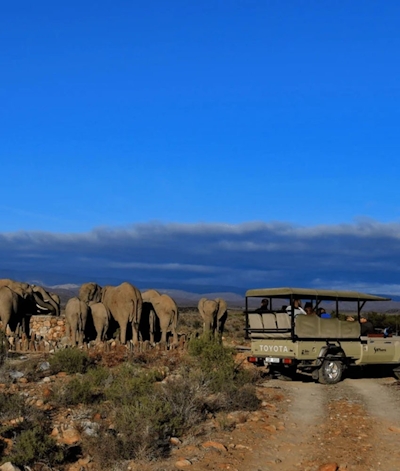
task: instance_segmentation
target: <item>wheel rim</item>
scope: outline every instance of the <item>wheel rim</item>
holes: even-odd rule
[[[325,367],[325,372],[326,374],[329,379],[334,380],[338,378],[340,373],[340,370],[336,362],[332,361],[328,361]]]

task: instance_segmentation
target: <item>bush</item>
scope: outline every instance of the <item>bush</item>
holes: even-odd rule
[[[62,449],[58,447],[54,439],[53,439],[38,425],[32,429],[23,431],[17,438],[11,454],[7,459],[15,464],[19,466],[33,464],[39,461],[42,461],[50,465],[57,463],[62,463],[64,456]]]
[[[2,422],[19,417],[25,415],[25,403],[24,398],[18,395],[14,394],[0,393],[0,421]]]
[[[235,377],[235,364],[233,354],[233,350],[224,346],[216,340],[202,336],[189,342],[189,354],[195,359],[198,366],[203,373],[204,379],[208,384],[211,392],[216,393],[221,392],[230,387]]]
[[[63,371],[70,374],[79,373],[85,373],[90,365],[90,361],[89,357],[86,352],[83,351],[76,348],[69,348],[67,349],[59,350],[52,356],[49,359],[50,366],[53,374]]]
[[[103,367],[91,368],[85,375],[79,377],[75,377],[55,391],[54,402],[63,406],[67,406],[81,404],[86,404],[99,403],[104,397],[104,388],[110,377],[110,373]]]
[[[123,363],[113,375],[109,385],[105,390],[106,398],[111,401],[116,405],[122,405],[136,403],[138,398],[145,396],[152,390],[155,382],[164,378],[161,372],[153,370],[147,370],[143,371],[143,369],[130,363]]]
[[[198,371],[202,378],[201,380],[208,389],[212,396],[206,399],[206,407],[211,412],[223,410],[227,411],[240,409],[253,410],[257,409],[259,401],[256,395],[254,386],[255,378],[251,372],[241,369],[236,365],[234,360],[233,349],[224,346],[216,340],[202,337],[191,341],[189,345],[189,352],[198,366]]]

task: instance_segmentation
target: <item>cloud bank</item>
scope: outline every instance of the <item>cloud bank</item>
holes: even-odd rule
[[[123,228],[99,228],[84,234],[60,234],[44,232],[0,233],[0,277],[10,277],[22,280],[39,280],[46,285],[95,281],[101,284],[114,284],[127,280],[141,288],[150,287],[182,289],[199,292],[228,290],[242,294],[247,288],[284,286],[355,289],[375,293],[400,294],[400,223],[385,224],[372,221],[362,221],[352,224],[306,227],[293,226],[289,224],[256,222],[233,225],[223,224],[164,224],[156,223],[138,224]]]

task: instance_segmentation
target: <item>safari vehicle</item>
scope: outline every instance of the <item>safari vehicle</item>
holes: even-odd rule
[[[247,360],[257,365],[269,367],[270,372],[287,379],[293,377],[297,372],[310,373],[314,379],[325,384],[334,384],[340,381],[346,368],[353,365],[392,365],[394,374],[400,379],[400,336],[377,334],[361,335],[360,314],[366,303],[391,300],[382,297],[350,291],[321,290],[292,288],[274,288],[272,289],[251,289],[246,292],[246,301],[245,314],[247,335],[251,340],[251,355]],[[331,318],[321,318],[315,315],[296,314],[295,307],[296,300],[311,302],[315,310],[323,304],[325,308],[329,304],[332,308]],[[339,305],[344,302],[354,302],[357,312],[354,322],[339,319]],[[249,310],[250,298],[265,298],[269,300],[269,309]],[[288,306],[282,306],[282,302]]]

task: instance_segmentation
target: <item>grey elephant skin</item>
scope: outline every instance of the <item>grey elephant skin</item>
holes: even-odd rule
[[[44,288],[36,286],[32,286],[27,283],[14,281],[9,279],[0,279],[0,288],[1,292],[0,307],[0,315],[4,332],[8,324],[11,331],[15,332],[20,325],[24,331],[29,337],[29,316],[37,314],[39,306],[42,312],[55,315],[59,314],[59,306],[52,298],[50,302],[50,294]],[[9,300],[13,298],[12,302]]]
[[[134,344],[138,343],[139,337],[139,326],[141,318],[143,301],[140,291],[135,286],[128,282],[125,282],[117,286],[107,286],[101,287],[97,284],[92,282],[82,284],[79,291],[79,298],[86,303],[102,302],[110,315],[118,324],[120,329],[120,340],[122,344],[126,344],[128,323],[131,323],[132,329],[132,341]]]
[[[101,302],[102,294],[102,287],[94,282],[88,282],[81,285],[78,296],[80,300],[81,300],[87,304],[92,303]]]
[[[65,310],[65,316],[66,322],[67,334],[70,340],[72,346],[81,345],[83,344],[87,319],[89,311],[89,307],[86,303],[82,301],[77,297],[74,297],[69,299],[66,305]]]
[[[95,338],[96,343],[106,340],[106,336],[109,325],[109,313],[107,309],[103,303],[99,302],[89,304],[90,311],[92,318],[94,327],[96,331],[96,340]]]
[[[178,344],[178,339],[177,328],[179,315],[177,306],[174,300],[167,294],[161,294],[157,291],[152,289],[142,293],[143,305],[143,312],[142,316],[143,320],[141,324],[144,332],[148,329],[149,330],[150,342],[154,344],[155,340],[159,340],[154,337],[161,331],[161,343],[166,343],[168,333],[171,332],[173,339],[173,344]]]
[[[119,324],[120,330],[120,340],[122,344],[126,344],[127,328],[129,321],[132,327],[132,343],[137,344],[139,340],[139,326],[141,318],[143,301],[142,300],[141,292],[134,286],[128,282],[124,282],[118,286],[105,286],[102,290],[102,299],[101,301],[106,307],[115,321]]]
[[[203,329],[205,334],[215,337],[222,337],[223,332],[228,313],[227,310],[227,305],[226,301],[221,298],[216,298],[215,300],[211,300],[206,298],[200,298],[198,305],[198,309],[201,316],[203,320]]]
[[[25,300],[18,294],[6,286],[0,287],[0,316],[2,324],[2,328],[5,333],[7,326],[13,333],[18,331],[20,327],[24,330],[26,330],[25,324],[25,317],[24,312],[26,307],[25,304]]]

